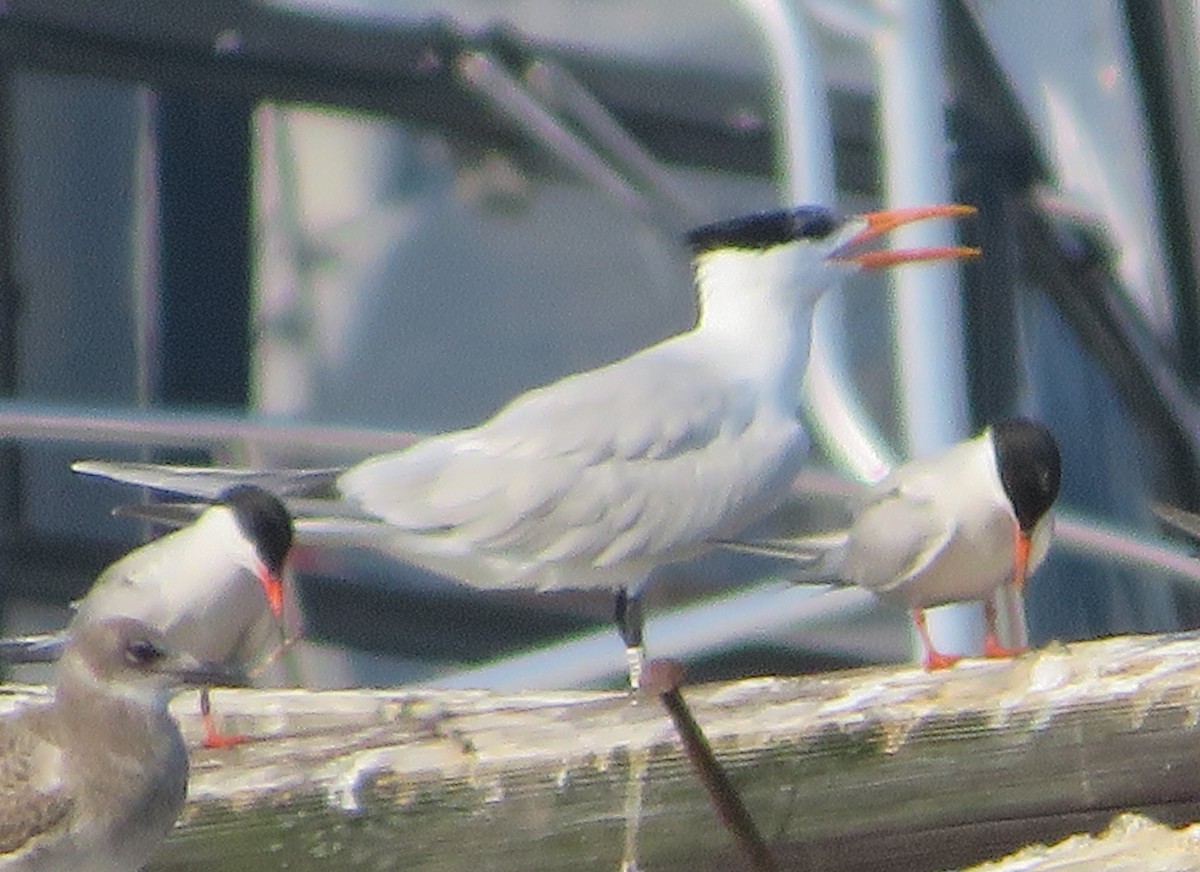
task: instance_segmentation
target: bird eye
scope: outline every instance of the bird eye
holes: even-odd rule
[[[130,644],[126,650],[126,658],[132,665],[146,665],[156,662],[164,656],[163,651],[150,642],[142,640]]]

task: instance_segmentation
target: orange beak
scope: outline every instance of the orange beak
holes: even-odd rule
[[[284,593],[282,579],[265,569],[262,569],[258,576],[272,614],[278,620],[282,619]]]
[[[906,263],[927,262],[978,256],[982,252],[978,248],[962,246],[931,247],[910,249],[893,249],[861,251],[861,247],[878,237],[904,225],[939,217],[958,217],[973,214],[977,211],[973,206],[951,204],[945,205],[914,207],[866,213],[859,217],[867,223],[866,228],[830,255],[830,259],[857,263],[863,269],[880,269]]]
[[[1031,543],[1030,536],[1018,528],[1015,538],[1014,553],[1014,569],[1012,587],[1018,591],[1023,591],[1026,580]]]

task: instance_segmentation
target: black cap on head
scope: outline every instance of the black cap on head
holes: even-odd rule
[[[264,489],[251,485],[237,485],[223,492],[217,502],[232,508],[240,530],[254,543],[257,552],[269,571],[275,575],[281,572],[293,540],[293,528],[291,515],[277,497]]]
[[[1017,418],[998,422],[992,426],[993,445],[1002,485],[1015,513],[1021,530],[1028,533],[1052,506],[1059,492],[1061,469],[1060,453],[1053,435],[1044,425],[1028,419]]]
[[[798,239],[824,240],[844,222],[827,208],[816,206],[802,206],[789,209],[754,213],[709,224],[691,231],[685,238],[694,255],[725,248],[749,250],[763,250]]]

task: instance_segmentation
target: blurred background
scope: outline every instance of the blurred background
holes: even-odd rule
[[[1037,416],[1058,435],[1064,462],[1060,538],[1026,593],[1032,643],[1198,626],[1200,599],[1185,547],[1161,539],[1146,502],[1154,498],[1198,509],[1200,330],[1194,226],[1200,226],[1198,97],[1197,4],[1191,0],[767,2],[279,0],[173,3],[8,0],[0,8],[0,624],[5,634],[59,627],[100,568],[153,532],[109,512],[142,494],[70,473],[70,461],[91,457],[266,465],[349,463],[420,434],[476,424],[520,391],[612,360],[690,326],[696,313],[682,233],[700,223],[782,203],[827,202],[844,211],[954,200],[980,207],[958,232],[986,255],[960,269],[921,268],[849,283],[823,301],[805,410],[818,436],[813,469],[870,480],[894,460],[931,452],[1009,414]],[[624,665],[608,594],[480,594],[366,552],[297,549],[294,606],[305,627],[304,680],[319,686],[437,681],[513,686],[621,683]],[[908,658],[912,643],[906,614],[772,583],[777,566],[719,553],[670,570],[646,595],[650,621],[649,653],[687,656],[693,678],[799,671]],[[938,636],[962,641],[977,634],[978,606],[941,610]]]

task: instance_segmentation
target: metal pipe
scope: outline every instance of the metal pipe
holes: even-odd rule
[[[707,738],[680,692],[684,671],[679,662],[659,659],[647,664],[644,689],[657,695],[675,725],[686,755],[708,793],[720,820],[730,832],[751,869],[757,872],[774,872],[778,867],[767,845],[735,786],[717,759]]]
[[[935,0],[876,0],[888,23],[875,31],[872,46],[876,67],[886,201],[893,206],[952,201],[948,144],[945,128],[941,19]],[[948,263],[895,271],[891,275],[897,382],[897,406],[909,456],[930,455],[963,438],[970,430],[965,359],[957,265]],[[975,606],[955,606],[930,613],[930,630],[937,645],[954,654],[978,651],[983,636],[979,610]],[[891,242],[896,247],[939,246],[954,243],[950,224],[928,223],[902,229]]]
[[[677,222],[691,227],[707,216],[708,208],[695,197],[634,137],[614,117],[607,107],[568,71],[558,63],[544,58],[533,62],[524,74],[524,81],[543,104],[571,118],[624,170],[625,176],[637,181],[664,203]]]
[[[634,214],[644,216],[650,213],[649,203],[585,143],[569,131],[500,64],[483,52],[465,52],[457,59],[456,68],[461,80],[487,101],[491,108],[515,124],[535,142],[583,178]]]
[[[1069,511],[1055,511],[1055,547],[1095,559],[1100,558],[1135,568],[1149,568],[1169,573],[1185,581],[1200,584],[1200,563],[1190,546],[1171,543],[1156,537],[1141,534],[1129,528],[1100,522]]]
[[[136,405],[145,408],[158,397],[161,354],[160,274],[159,141],[156,120],[158,109],[156,93],[144,87],[139,89],[135,175],[135,199],[132,233],[132,283],[136,374]]]
[[[0,438],[33,439],[55,442],[83,442],[97,444],[136,445],[149,444],[166,447],[220,447],[247,443],[268,445],[279,449],[327,452],[333,450],[364,455],[407,447],[419,437],[411,432],[298,423],[288,419],[214,413],[193,413],[162,409],[129,410],[87,406],[0,400]]]
[[[837,199],[834,164],[834,146],[827,86],[807,20],[795,4],[773,0],[743,0],[742,6],[752,17],[768,54],[774,80],[776,149],[785,203],[835,203]],[[884,477],[896,460],[877,429],[862,408],[850,386],[845,358],[844,303],[840,293],[825,296],[815,312],[808,369],[800,393],[808,422],[827,454],[856,477],[872,482]]]

